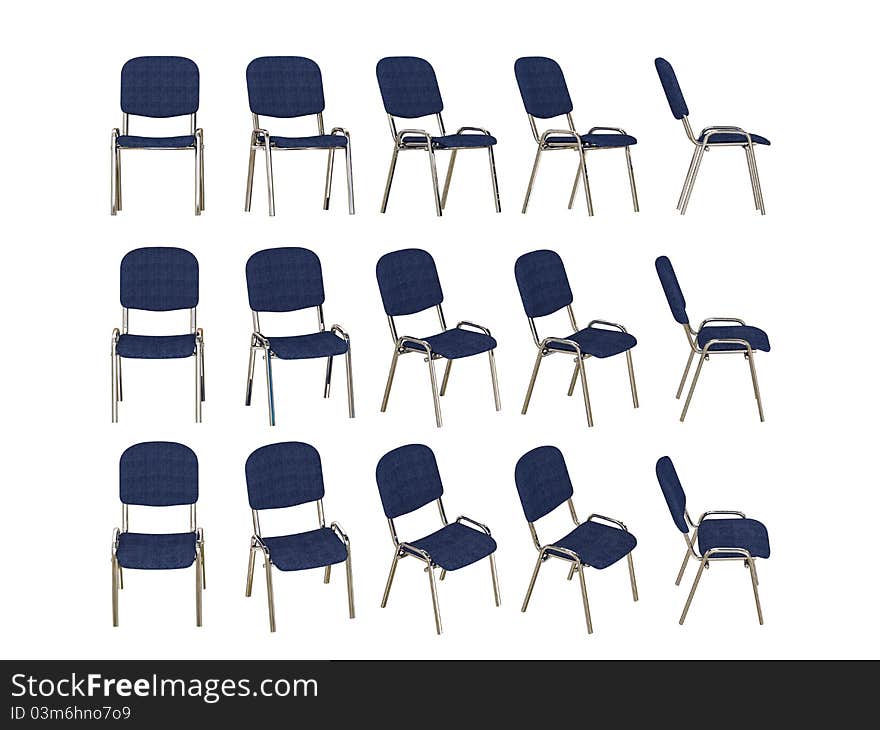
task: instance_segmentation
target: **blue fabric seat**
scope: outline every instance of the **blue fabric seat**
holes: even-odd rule
[[[629,532],[595,521],[587,521],[579,525],[567,535],[553,544],[556,546],[574,551],[580,558],[582,563],[598,569],[606,568],[623,558],[635,548],[637,543],[636,538]],[[552,548],[547,552],[553,552]]]
[[[702,521],[698,529],[699,550],[701,555],[714,548],[741,548],[747,550],[754,558],[769,558],[770,554],[769,538],[767,529],[764,524],[754,519],[742,518],[727,519],[723,518],[715,519],[707,518]],[[715,558],[732,557],[741,557],[735,553],[716,553],[711,557]]]
[[[454,359],[466,357],[494,350],[498,342],[492,337],[483,333],[461,328],[453,328],[437,334],[424,338],[431,346],[432,352],[448,359]],[[424,347],[416,342],[409,340],[403,343],[411,349],[424,351]]]
[[[432,136],[432,142],[438,147],[443,149],[454,148],[479,148],[493,146],[497,144],[497,140],[493,135],[473,134],[452,134],[441,136]],[[422,145],[426,144],[426,138],[423,136],[406,136],[402,139],[404,144],[418,144]]]
[[[168,336],[124,334],[119,336],[116,346],[116,354],[123,358],[146,359],[173,359],[190,357],[195,353],[196,343],[196,334],[172,335]]]
[[[293,571],[304,570],[336,564],[346,560],[347,554],[345,545],[330,528],[322,527],[321,528],[301,533],[274,537],[263,537],[262,541],[269,550],[272,565],[283,571]]]
[[[710,146],[713,144],[747,144],[746,136],[738,133],[728,133],[720,132],[711,135],[709,142]],[[753,133],[749,133],[753,144],[769,146],[771,144],[769,140],[762,136]],[[703,142],[705,135],[701,134],[698,138],[698,142]]]
[[[762,330],[756,327],[737,325],[732,326],[705,326],[701,328],[697,336],[697,343],[700,348],[704,347],[706,343],[713,339],[739,339],[746,340],[753,350],[770,351],[769,336]],[[743,349],[741,345],[730,343],[721,343],[711,346],[710,351],[726,351]]]
[[[629,334],[624,332],[596,327],[588,327],[564,338],[572,340],[578,343],[583,353],[599,358],[607,358],[627,351],[637,344],[636,338]],[[550,343],[551,349],[574,352],[573,348],[567,344],[557,343]]]
[[[194,135],[186,135],[166,137],[149,137],[130,135],[122,135],[117,138],[117,145],[122,148],[156,148],[179,149],[192,148],[195,144],[195,139]]]
[[[407,543],[426,551],[436,565],[448,571],[452,571],[465,567],[486,557],[495,552],[497,545],[493,538],[483,532],[459,523],[452,523],[418,540]]]
[[[189,568],[195,561],[197,536],[195,532],[165,534],[153,534],[122,532],[118,537],[116,556],[120,566],[124,568],[154,570]]]
[[[303,335],[283,337],[268,337],[271,351],[280,359],[291,360],[327,357],[344,354],[348,349],[348,345],[343,339],[328,331]]]
[[[338,134],[326,134],[324,135],[318,135],[302,137],[287,137],[270,135],[271,145],[278,148],[284,149],[321,148],[321,149],[342,148],[347,146],[348,140],[345,136]],[[258,135],[258,143],[262,144],[265,141],[263,135]]]
[[[630,135],[612,133],[608,134],[584,134],[579,136],[583,144],[590,147],[609,148],[625,147],[637,144],[637,139]],[[573,141],[570,137],[560,136],[547,137],[547,144],[571,143]]]

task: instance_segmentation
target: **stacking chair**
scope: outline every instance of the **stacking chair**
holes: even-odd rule
[[[111,347],[111,418],[113,423],[118,422],[118,405],[123,399],[121,363],[124,358],[162,360],[195,357],[195,421],[200,424],[202,417],[202,404],[205,400],[204,351],[205,340],[202,328],[197,327],[197,306],[199,298],[199,270],[197,258],[187,250],[173,247],[145,247],[130,251],[122,259],[120,270],[120,299],[122,307],[122,327],[113,329]],[[131,309],[160,312],[189,309],[189,333],[176,335],[138,335],[129,333],[129,314]]]
[[[755,208],[765,215],[765,209],[754,150],[756,145],[770,146],[770,141],[766,138],[735,126],[716,125],[705,128],[698,135],[694,134],[689,121],[689,110],[680,87],[674,70],[669,62],[662,58],[655,58],[655,66],[672,113],[675,118],[682,121],[687,138],[695,147],[677,205],[681,215],[685,214],[704,153],[711,149],[721,147],[741,147],[745,152]]]
[[[385,454],[377,464],[376,479],[384,511],[387,518],[394,548],[394,555],[381,604],[385,609],[399,560],[411,556],[424,563],[430,586],[437,635],[443,633],[434,570],[440,568],[440,580],[444,580],[447,572],[455,571],[477,562],[488,556],[496,608],[500,603],[500,594],[494,556],[497,546],[488,527],[465,516],[460,516],[452,523],[448,523],[442,500],[443,488],[434,453],[427,445],[409,443]],[[417,510],[436,501],[443,526],[438,530],[416,541],[400,542],[393,520]]]
[[[770,352],[768,333],[756,327],[748,326],[742,319],[730,317],[713,317],[703,320],[695,331],[690,324],[686,309],[685,299],[670,261],[666,256],[656,258],[655,267],[672,313],[676,321],[683,326],[690,350],[689,356],[676,395],[677,400],[681,397],[693,359],[698,354],[699,359],[689,391],[680,416],[680,422],[684,421],[704,362],[708,362],[710,354],[742,354],[749,364],[753,388],[760,420],[765,421],[753,354],[758,350]]]
[[[704,570],[709,568],[710,562],[742,560],[750,572],[759,623],[763,626],[763,618],[758,589],[758,578],[754,558],[770,558],[769,539],[767,529],[761,522],[747,518],[741,511],[725,510],[706,511],[694,524],[687,510],[685,494],[670,456],[663,456],[656,462],[656,475],[671,514],[676,526],[683,535],[687,545],[686,552],[675,582],[676,587],[680,584],[690,558],[695,558],[700,564],[678,623],[683,625]]]
[[[325,297],[320,259],[312,250],[296,247],[285,247],[258,251],[249,258],[246,265],[246,277],[254,331],[251,336],[245,404],[249,407],[251,400],[256,353],[262,351],[266,364],[267,393],[270,425],[275,426],[274,391],[272,373],[272,359],[293,360],[327,358],[324,398],[329,398],[332,372],[333,356],[345,355],[349,417],[354,418],[354,405],[350,337],[339,324],[333,324],[329,331],[325,330],[323,307]],[[264,335],[261,330],[260,312],[276,313],[289,312],[314,307],[317,311],[319,331],[311,334],[281,337]]]
[[[447,134],[442,116],[443,104],[434,69],[428,61],[415,57],[385,57],[377,63],[376,73],[394,144],[391,161],[380,212],[385,213],[398,156],[401,151],[419,150],[428,152],[436,213],[440,217],[445,208],[450,184],[458,151],[472,149],[486,149],[488,153],[493,196],[496,212],[500,212],[500,201],[493,149],[498,140],[486,129],[470,126],[460,127],[455,134]],[[439,136],[420,128],[397,129],[395,118],[408,120],[431,116],[435,114],[439,130]],[[442,194],[439,190],[435,153],[438,149],[451,152]]]
[[[345,562],[349,616],[355,618],[352,577],[350,540],[336,521],[326,528],[323,505],[324,487],[320,455],[313,446],[300,442],[283,442],[264,446],[251,453],[246,462],[246,476],[249,502],[251,509],[254,533],[251,539],[245,597],[251,597],[256,553],[262,552],[266,577],[270,631],[275,632],[276,628],[272,574],[271,570],[273,566],[282,571],[297,571],[324,567],[324,584],[330,583],[331,565]],[[261,534],[259,511],[292,507],[312,502],[317,505],[318,529],[289,535],[268,537]]]
[[[204,531],[197,524],[196,503],[198,499],[198,461],[194,452],[187,446],[173,442],[143,442],[131,446],[124,451],[119,462],[120,499],[122,503],[122,528],[114,528],[111,551],[112,577],[112,618],[114,627],[118,626],[118,592],[123,589],[123,569],[144,570],[167,570],[188,568],[195,563],[196,603],[196,626],[202,626],[202,591],[206,588]],[[181,533],[138,533],[129,531],[129,509],[131,505],[153,507],[189,506],[189,530]]]
[[[351,157],[351,144],[349,132],[341,127],[335,127],[326,135],[323,118],[325,104],[321,72],[317,64],[311,59],[295,56],[257,57],[248,65],[246,73],[249,101],[253,122],[251,135],[246,192],[245,211],[249,212],[251,208],[256,151],[261,150],[265,153],[269,214],[275,216],[273,165],[273,154],[280,151],[293,150],[311,150],[326,151],[328,155],[325,181],[323,209],[329,210],[335,154],[336,150],[343,150],[345,157],[349,215],[355,213]],[[260,116],[286,119],[314,115],[317,119],[317,135],[298,137],[287,137],[271,134],[261,123]]]
[[[494,354],[497,343],[487,328],[466,320],[461,321],[452,329],[447,329],[442,307],[443,296],[435,263],[429,252],[419,249],[404,249],[383,255],[377,263],[376,276],[395,348],[380,411],[386,410],[399,355],[415,352],[423,355],[428,365],[437,428],[442,426],[442,421],[439,397],[445,395],[450,375],[453,360],[488,352],[496,412],[501,409]],[[441,329],[440,333],[422,338],[398,334],[394,317],[414,314],[431,308],[436,307]],[[434,361],[443,358],[447,361],[442,383],[438,393]]]
[[[191,59],[174,56],[145,56],[131,59],[124,64],[121,74],[121,87],[122,129],[114,128],[111,133],[111,216],[122,210],[121,150],[192,150],[195,157],[195,216],[205,210],[204,191],[204,131],[197,127],[197,113],[199,106],[199,69]],[[129,116],[160,118],[188,116],[190,121],[188,134],[161,137],[130,135],[129,130]]]
[[[569,201],[568,208],[572,209],[580,180],[583,179],[588,215],[593,216],[593,208],[586,162],[587,151],[624,148],[634,211],[638,213],[639,207],[630,150],[638,141],[620,128],[599,126],[591,127],[585,135],[576,131],[572,115],[573,106],[562,70],[556,61],[545,57],[521,57],[515,63],[515,74],[537,149],[534,163],[522,207],[522,214],[526,213],[542,153],[555,150],[575,150],[580,156]],[[535,119],[548,120],[565,115],[567,128],[551,128],[539,133]]]
[[[515,263],[515,274],[521,298],[535,345],[539,348],[521,412],[526,415],[542,359],[556,353],[573,356],[575,366],[568,391],[570,397],[573,393],[578,377],[580,377],[589,428],[593,426],[593,421],[584,360],[590,357],[603,359],[622,353],[626,355],[632,399],[635,409],[639,406],[631,354],[638,341],[621,325],[601,320],[591,320],[585,329],[578,329],[572,306],[573,296],[562,260],[556,252],[549,250],[539,250],[521,255]],[[567,310],[570,325],[576,332],[564,338],[550,336],[540,339],[535,324],[535,319],[553,314],[563,308]]]
[[[584,567],[593,567],[600,571],[626,557],[628,566],[633,600],[639,601],[632,557],[637,541],[622,522],[597,514],[591,514],[584,523],[578,520],[573,501],[573,489],[564,458],[560,450],[553,446],[541,446],[528,452],[519,459],[515,469],[515,481],[524,512],[538,557],[522,606],[521,611],[526,612],[541,565],[551,557],[570,562],[568,581],[577,572],[579,580],[588,634],[593,632],[590,610],[584,572]],[[576,528],[554,543],[541,544],[534,523],[563,504],[567,505]]]

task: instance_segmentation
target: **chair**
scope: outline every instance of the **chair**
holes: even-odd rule
[[[585,135],[576,131],[572,116],[573,106],[562,70],[556,61],[543,57],[521,57],[515,63],[515,74],[537,149],[534,163],[522,207],[522,214],[526,213],[542,153],[546,151],[563,150],[575,150],[580,156],[569,201],[568,208],[572,209],[580,180],[583,179],[588,215],[594,215],[586,162],[587,151],[614,149],[624,149],[634,211],[639,213],[639,207],[630,150],[638,141],[622,129],[614,127],[597,126],[590,128]],[[550,128],[539,134],[535,119],[550,120],[565,115],[568,129]]]
[[[285,247],[258,251],[249,258],[246,265],[247,286],[254,330],[251,337],[245,405],[250,406],[256,353],[262,350],[266,365],[267,391],[270,425],[275,426],[274,390],[272,374],[272,359],[293,360],[327,357],[324,397],[329,399],[333,359],[337,355],[345,355],[349,417],[354,418],[354,405],[350,337],[340,325],[333,323],[329,332],[325,330],[323,304],[325,300],[321,264],[317,255],[309,249],[296,247]],[[264,335],[261,330],[260,312],[278,313],[295,311],[310,307],[317,308],[319,331],[311,334],[281,337]]]
[[[195,563],[196,603],[196,626],[202,626],[202,591],[206,588],[205,571],[205,542],[203,529],[197,526],[196,504],[198,499],[198,461],[194,451],[179,442],[141,442],[124,450],[119,463],[119,485],[122,508],[122,528],[114,528],[111,551],[112,581],[112,619],[114,628],[119,625],[118,594],[123,588],[123,569],[144,570],[171,570],[188,568]],[[153,507],[189,506],[189,528],[187,532],[175,533],[138,533],[129,531],[129,509],[131,505]]]
[[[541,565],[551,557],[570,562],[568,581],[577,572],[579,580],[588,634],[593,633],[590,609],[584,573],[585,566],[603,570],[626,556],[633,600],[639,601],[632,557],[637,541],[622,522],[597,514],[591,514],[584,523],[578,520],[573,501],[573,489],[564,458],[560,450],[553,446],[540,446],[526,453],[518,461],[515,468],[515,481],[524,512],[538,557],[521,609],[526,612]],[[576,528],[555,543],[541,544],[534,523],[563,504],[567,505]]]
[[[205,342],[203,329],[197,326],[197,306],[199,298],[199,270],[197,258],[187,250],[173,247],[145,247],[130,251],[122,259],[120,270],[120,299],[122,307],[122,327],[113,329],[111,347],[111,419],[114,424],[118,421],[118,405],[123,399],[121,362],[123,358],[164,360],[195,357],[195,419],[198,424],[202,422],[202,404],[205,400],[204,349]],[[189,309],[189,333],[176,335],[138,335],[129,333],[129,314],[131,309],[160,312]]]
[[[455,134],[447,134],[442,116],[443,104],[434,69],[428,61],[416,57],[385,57],[377,63],[376,72],[385,110],[387,114],[394,145],[380,212],[385,214],[398,156],[401,151],[419,150],[428,152],[431,173],[436,214],[441,217],[445,206],[458,151],[472,149],[486,149],[488,153],[493,196],[496,212],[500,212],[500,201],[493,149],[498,140],[486,129],[470,126],[460,127]],[[409,128],[398,130],[394,119],[416,119],[436,115],[440,135],[432,134],[425,129]],[[435,153],[439,150],[451,151],[451,155],[441,196],[439,189]]]
[[[381,604],[385,609],[399,560],[411,556],[425,563],[424,571],[428,574],[437,635],[443,633],[434,570],[440,567],[440,581],[445,579],[446,573],[458,570],[488,557],[496,608],[500,605],[500,595],[494,555],[497,545],[488,527],[465,516],[460,516],[452,523],[448,523],[442,500],[443,488],[435,456],[428,446],[420,444],[408,444],[386,453],[379,461],[376,470],[376,481],[394,545],[394,555]],[[412,542],[399,542],[394,520],[436,501],[443,526],[437,531]]]
[[[757,327],[749,326],[741,319],[730,317],[713,317],[703,320],[695,331],[691,326],[686,310],[685,300],[670,260],[665,255],[655,259],[655,267],[672,313],[676,321],[683,326],[690,349],[689,357],[676,394],[676,399],[680,398],[695,355],[699,355],[699,360],[679,421],[684,421],[704,362],[708,361],[710,354],[743,354],[749,364],[753,388],[760,420],[765,421],[754,360],[755,351],[771,351],[767,333]]]
[[[687,510],[685,494],[672,461],[669,456],[663,456],[656,462],[656,475],[674,522],[686,541],[687,549],[675,582],[678,587],[691,557],[701,562],[678,624],[683,625],[704,570],[709,568],[710,562],[743,560],[744,564],[750,571],[759,624],[763,625],[763,616],[758,590],[758,578],[754,558],[769,558],[770,552],[768,532],[763,523],[747,518],[741,511],[723,510],[706,511],[694,524]],[[716,514],[729,517],[716,518]],[[694,548],[699,546],[699,554]]]
[[[669,62],[662,58],[655,58],[655,66],[672,113],[675,118],[682,121],[687,138],[695,147],[677,205],[681,215],[685,214],[704,153],[710,149],[722,147],[742,147],[745,152],[755,208],[764,216],[765,209],[754,150],[756,145],[770,146],[770,141],[764,137],[735,126],[714,125],[703,129],[698,136],[694,134],[689,121],[689,110],[680,87],[674,70]]]
[[[522,302],[538,352],[521,413],[526,415],[542,359],[556,353],[574,356],[575,366],[568,391],[569,397],[573,394],[577,379],[580,377],[589,428],[593,426],[593,421],[584,361],[590,357],[603,359],[622,353],[626,355],[633,406],[639,407],[631,353],[638,341],[621,325],[601,320],[591,320],[585,329],[578,329],[572,306],[573,297],[562,260],[556,252],[548,250],[539,250],[521,255],[515,263],[515,274]],[[562,308],[566,309],[574,333],[565,338],[551,337],[539,338],[534,319],[555,313]]]
[[[205,210],[204,189],[204,131],[197,127],[197,113],[199,105],[199,69],[191,59],[175,56],[146,56],[131,59],[124,64],[121,74],[121,108],[123,113],[122,128],[114,128],[111,133],[111,216],[122,210],[121,150],[193,150],[195,157],[195,215],[199,215]],[[189,134],[161,137],[130,135],[128,119],[132,116],[163,118],[190,116]]]
[[[251,508],[254,533],[251,539],[245,596],[250,597],[252,593],[254,566],[257,552],[262,552],[266,577],[270,632],[276,632],[272,570],[273,566],[282,571],[295,571],[324,568],[324,583],[329,584],[332,565],[345,562],[349,616],[355,618],[352,576],[350,539],[336,521],[326,528],[323,505],[324,487],[320,455],[313,446],[300,442],[282,442],[264,446],[251,453],[246,462],[246,474],[249,503]],[[311,531],[281,536],[261,536],[259,511],[292,507],[316,502],[319,528]]]
[[[445,396],[453,360],[488,352],[496,412],[501,409],[494,354],[497,343],[487,328],[466,320],[461,321],[452,329],[447,329],[442,307],[443,296],[435,263],[429,252],[419,249],[404,249],[383,255],[377,263],[376,276],[395,348],[380,410],[386,410],[399,355],[415,352],[425,357],[429,370],[437,428],[442,426],[439,396]],[[414,314],[431,308],[436,307],[441,329],[440,333],[423,338],[398,335],[394,317]],[[443,358],[447,361],[442,383],[438,394],[434,361]]]
[[[269,214],[275,216],[273,165],[273,154],[281,151],[294,150],[315,150],[328,152],[324,192],[323,210],[329,210],[335,154],[337,149],[343,150],[345,157],[349,215],[355,213],[352,171],[350,134],[343,127],[335,127],[326,135],[323,118],[325,103],[321,71],[313,60],[296,56],[257,57],[248,65],[246,73],[249,101],[253,119],[253,129],[251,133],[246,192],[245,211],[251,211],[254,170],[256,152],[261,150],[265,153]],[[317,135],[298,137],[285,137],[272,134],[261,125],[260,115],[285,119],[314,115],[317,119]]]

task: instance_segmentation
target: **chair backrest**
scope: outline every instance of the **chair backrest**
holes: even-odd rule
[[[254,114],[280,118],[289,118],[322,113],[325,107],[321,70],[317,63],[308,58],[296,56],[267,56],[257,58],[251,61],[246,70],[246,77],[250,109]]]
[[[523,102],[527,113],[537,118],[546,119],[567,114],[573,110],[573,106],[562,70],[558,63],[550,58],[537,56],[533,57],[520,57],[515,63],[515,74]]]
[[[421,249],[405,249],[384,254],[377,263],[376,274],[385,312],[390,316],[399,316],[417,313],[442,303],[443,295],[434,259],[428,252]]]
[[[409,444],[397,448],[387,453],[379,460],[376,470],[376,479],[385,515],[390,519],[412,512],[440,498],[444,492],[434,452],[427,446],[422,444]]]
[[[549,315],[572,303],[573,297],[563,262],[556,252],[549,250],[538,250],[521,255],[515,262],[515,275],[523,306],[527,316],[533,318]]]
[[[685,518],[686,502],[686,497],[672,461],[669,456],[663,456],[657,461],[655,470],[657,478],[673,519],[678,529],[684,533],[688,533],[688,525]]]
[[[384,57],[377,63],[376,74],[386,112],[394,117],[407,118],[417,118],[441,113],[443,109],[443,103],[435,73],[430,63],[422,58],[406,56]]]
[[[144,247],[130,251],[123,257],[120,268],[120,303],[126,308],[153,311],[166,311],[195,308],[199,300],[199,266],[196,258],[189,250],[173,247]]]
[[[253,510],[274,509],[294,506],[322,499],[325,494],[320,455],[314,447],[306,443],[290,441],[271,444],[259,448],[250,454],[246,462],[246,476],[249,504]]]
[[[192,449],[180,443],[156,441],[139,443],[128,447],[119,459],[119,485],[121,502],[128,505],[157,506],[193,505],[198,499],[198,460]]]
[[[121,108],[124,113],[146,117],[163,118],[195,114],[199,107],[199,69],[193,61],[187,58],[175,56],[145,56],[130,59],[124,64],[121,74]]]
[[[563,455],[559,449],[553,446],[540,446],[526,453],[518,461],[515,468],[515,481],[526,519],[531,523],[550,513],[573,496],[573,488]]]
[[[258,312],[288,312],[323,305],[325,297],[320,259],[312,250],[299,247],[282,247],[257,251],[246,262],[246,275],[249,301],[251,309]]]
[[[655,261],[655,267],[671,311],[676,321],[685,326],[690,322],[686,311],[686,304],[684,296],[669,258],[665,256],[660,256]]]
[[[670,63],[664,59],[659,57],[655,59],[655,66],[672,113],[676,119],[681,119],[689,115],[689,111],[674,70]]]

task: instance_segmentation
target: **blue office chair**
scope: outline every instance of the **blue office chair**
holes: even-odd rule
[[[572,306],[573,296],[562,260],[556,252],[549,250],[538,250],[521,255],[515,263],[515,274],[522,302],[538,352],[521,413],[526,415],[542,359],[556,353],[574,356],[575,366],[568,391],[569,397],[573,394],[577,379],[580,377],[589,428],[593,426],[593,421],[584,361],[590,357],[603,359],[622,353],[626,355],[632,399],[635,409],[639,406],[632,361],[631,351],[638,341],[621,325],[601,320],[591,320],[585,329],[578,329]],[[571,326],[576,332],[564,338],[550,336],[540,340],[534,319],[552,314],[562,309],[566,309]]]
[[[270,632],[276,632],[273,585],[271,570],[273,566],[282,571],[297,571],[324,567],[324,583],[329,584],[332,565],[345,561],[349,616],[355,618],[352,577],[350,540],[339,524],[333,521],[328,529],[325,523],[323,501],[325,492],[320,455],[313,446],[300,442],[282,442],[264,446],[251,453],[246,462],[246,473],[248,496],[251,509],[254,533],[251,539],[245,596],[250,597],[252,592],[255,558],[258,551],[262,552],[266,576]],[[317,503],[319,529],[289,535],[268,537],[261,534],[259,511],[292,507],[308,503]]]
[[[711,149],[721,147],[741,147],[745,151],[755,207],[764,216],[765,209],[754,150],[755,145],[770,146],[769,140],[757,134],[747,132],[742,128],[734,126],[715,125],[703,129],[698,136],[694,134],[689,121],[689,110],[680,87],[674,70],[669,62],[662,58],[655,58],[655,66],[672,113],[675,118],[682,121],[688,140],[695,146],[688,171],[676,206],[681,215],[685,214],[704,153]]]
[[[385,609],[399,560],[411,556],[425,563],[424,571],[428,574],[437,635],[443,633],[434,572],[435,568],[441,568],[440,580],[444,580],[447,572],[455,571],[489,557],[495,605],[500,607],[500,594],[494,556],[497,546],[488,527],[465,516],[460,516],[452,523],[448,523],[442,500],[443,488],[435,456],[428,446],[420,444],[409,444],[397,448],[385,454],[378,463],[376,470],[376,481],[394,545],[394,555],[381,604]],[[413,512],[436,500],[443,527],[419,540],[400,543],[393,520]]]
[[[620,128],[599,126],[591,127],[585,135],[576,131],[572,115],[573,105],[561,67],[552,59],[544,57],[521,57],[515,63],[515,74],[537,149],[534,163],[522,207],[522,214],[526,213],[542,153],[546,151],[563,150],[575,150],[580,157],[568,205],[572,209],[580,180],[583,178],[588,215],[594,215],[586,162],[587,151],[624,148],[634,211],[638,213],[639,207],[630,150],[638,141]],[[535,119],[546,120],[566,116],[567,129],[550,128],[539,134]]]
[[[553,446],[540,446],[526,453],[518,461],[515,468],[515,481],[524,512],[538,557],[522,606],[521,611],[526,612],[541,565],[551,557],[570,562],[568,580],[578,573],[588,635],[593,631],[584,571],[584,566],[603,570],[626,556],[633,599],[639,601],[632,557],[637,541],[622,522],[597,514],[591,514],[584,523],[578,520],[573,501],[573,489],[564,458],[560,450]],[[576,529],[554,543],[542,544],[538,537],[534,523],[563,504],[567,505]]]
[[[329,210],[335,154],[338,149],[343,150],[345,157],[349,214],[355,213],[351,157],[351,142],[349,133],[343,127],[335,127],[325,135],[323,116],[325,105],[321,70],[312,59],[295,56],[256,57],[247,67],[246,76],[250,108],[253,120],[253,129],[251,133],[245,207],[246,213],[251,210],[254,170],[256,152],[261,150],[265,153],[269,212],[270,217],[275,215],[273,164],[273,154],[280,151],[293,150],[315,150],[328,152],[323,209]],[[261,116],[284,119],[315,115],[317,119],[317,135],[298,137],[273,136],[260,122]]]
[[[705,568],[709,569],[710,562],[743,560],[750,573],[759,623],[763,626],[763,616],[758,591],[758,578],[754,558],[770,558],[769,539],[767,529],[761,522],[747,518],[741,511],[723,510],[706,511],[694,524],[687,510],[685,494],[672,461],[669,456],[663,456],[656,462],[656,475],[674,522],[686,541],[687,549],[675,582],[676,587],[680,583],[691,556],[701,562],[679,621],[682,626]],[[731,517],[715,518],[714,515],[726,515]]]
[[[205,571],[205,542],[203,529],[197,526],[196,503],[198,499],[198,461],[194,452],[187,446],[173,442],[143,442],[131,446],[124,451],[119,461],[119,484],[122,507],[122,528],[114,528],[111,551],[112,577],[112,619],[114,627],[118,626],[118,592],[123,589],[123,569],[144,570],[167,570],[187,568],[195,564],[196,592],[196,626],[202,626],[202,591],[206,588]],[[189,531],[181,533],[138,533],[129,531],[129,509],[130,505],[155,507],[189,506]]]
[[[428,152],[431,172],[436,214],[440,217],[446,206],[447,196],[458,151],[472,149],[486,149],[488,153],[493,196],[496,212],[500,212],[500,201],[493,149],[498,140],[486,129],[470,126],[460,127],[455,134],[447,134],[442,117],[443,103],[434,69],[428,61],[416,57],[403,56],[382,58],[377,64],[376,73],[394,144],[392,156],[380,212],[385,213],[398,156],[401,151],[419,150]],[[395,118],[408,120],[431,116],[436,115],[440,135],[432,134],[425,129],[409,128],[397,130]],[[442,195],[439,190],[435,153],[439,150],[451,151],[451,155],[446,174]]]
[[[415,352],[425,357],[429,370],[437,428],[442,426],[439,396],[445,396],[453,360],[488,352],[496,412],[501,409],[494,354],[497,343],[487,328],[466,320],[461,321],[452,329],[447,329],[442,307],[443,296],[435,263],[429,252],[419,249],[404,249],[383,255],[377,263],[376,276],[395,348],[380,410],[385,413],[399,355]],[[418,313],[435,306],[442,332],[423,338],[398,335],[394,317]],[[444,357],[447,362],[441,386],[438,393],[434,361]]]
[[[122,307],[122,327],[113,329],[111,347],[111,419],[114,424],[118,421],[118,405],[123,399],[121,362],[125,358],[162,360],[195,357],[195,421],[200,424],[202,417],[202,404],[205,400],[204,349],[205,342],[203,329],[197,326],[197,306],[199,299],[199,272],[198,261],[192,253],[181,248],[169,247],[145,247],[130,251],[122,259],[120,270],[120,299]],[[141,310],[161,312],[189,309],[189,333],[177,335],[136,335],[129,332],[129,310]]]
[[[121,74],[121,108],[123,113],[122,128],[114,128],[111,133],[111,216],[122,210],[121,150],[193,150],[195,157],[195,214],[200,215],[205,208],[204,191],[204,131],[197,127],[197,113],[199,106],[199,69],[191,59],[174,56],[146,56],[131,59],[124,64]],[[131,135],[129,131],[129,116],[160,118],[188,116],[190,122],[188,134],[167,137],[151,137]]]
[[[741,319],[730,317],[713,317],[703,320],[695,331],[690,324],[686,309],[685,299],[670,261],[665,255],[655,259],[655,267],[672,313],[676,321],[683,326],[690,349],[689,356],[675,398],[680,399],[695,354],[700,357],[679,421],[684,421],[704,362],[708,362],[710,354],[743,354],[749,364],[754,393],[757,404],[760,420],[765,421],[754,360],[755,351],[771,351],[767,333],[757,327],[749,326]]]
[[[340,325],[334,323],[329,331],[325,330],[323,304],[325,300],[321,264],[317,255],[309,249],[296,247],[285,247],[258,251],[249,258],[246,265],[247,286],[254,330],[251,339],[245,405],[250,406],[256,353],[261,350],[266,363],[267,391],[270,425],[275,426],[274,391],[272,373],[272,359],[293,360],[327,357],[324,397],[329,399],[333,359],[337,355],[345,355],[349,417],[354,418],[354,404],[350,337]],[[311,307],[317,308],[319,332],[283,337],[265,336],[261,331],[260,312],[278,313],[295,311]]]

